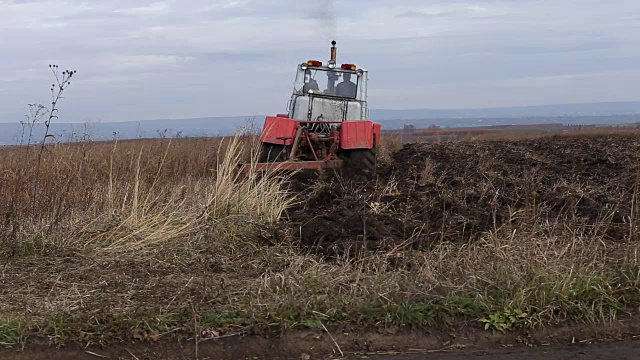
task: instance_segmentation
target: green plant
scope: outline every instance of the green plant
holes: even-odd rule
[[[507,330],[510,330],[514,327],[520,325],[523,321],[527,319],[529,315],[525,312],[519,309],[510,309],[505,306],[502,311],[495,312],[494,314],[489,315],[489,317],[480,319],[480,322],[484,323],[485,330],[492,328],[503,333]]]
[[[303,327],[311,329],[320,329],[322,328],[322,324],[320,320],[316,319],[304,319],[300,321],[300,323]]]
[[[237,313],[208,313],[203,315],[201,319],[201,323],[203,326],[220,327],[235,324],[241,320]]]
[[[13,320],[6,323],[0,323],[0,346],[10,346],[14,345],[19,342],[22,328],[22,324]]]

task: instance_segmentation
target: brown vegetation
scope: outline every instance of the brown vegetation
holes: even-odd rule
[[[387,130],[383,131],[385,137],[393,136],[404,139],[405,142],[437,142],[445,141],[510,140],[517,140],[536,139],[548,137],[560,137],[599,136],[636,135],[640,134],[638,124],[623,126],[570,125],[554,124],[534,124],[532,125],[484,126],[453,128],[420,129],[411,131],[401,130]]]
[[[292,178],[273,175],[238,177],[236,164],[252,158],[256,138],[155,140],[125,143],[53,145],[44,150],[39,177],[34,174],[35,151],[23,148],[4,151],[0,160],[0,344],[24,344],[32,336],[46,336],[52,342],[74,340],[86,343],[160,339],[181,336],[202,338],[257,331],[274,326],[322,328],[325,324],[442,326],[463,320],[471,327],[504,330],[578,321],[606,322],[623,316],[636,316],[640,281],[637,200],[639,138],[634,135],[503,142],[463,142],[401,145],[401,140],[386,140],[384,159],[375,178],[365,179],[334,174],[322,180],[300,174]]]

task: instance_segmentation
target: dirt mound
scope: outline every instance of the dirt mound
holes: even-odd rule
[[[296,184],[296,188],[304,192],[305,201],[290,211],[290,217],[303,245],[332,254],[363,249],[388,249],[402,244],[417,247],[427,247],[442,241],[461,242],[478,239],[482,234],[505,226],[540,225],[558,224],[564,231],[570,228],[579,233],[595,233],[609,240],[621,240],[628,236],[633,227],[628,223],[636,211],[632,211],[635,187],[638,180],[640,138],[627,136],[604,137],[560,137],[518,141],[457,142],[434,144],[408,144],[393,155],[393,163],[379,168],[377,176],[369,179],[346,177],[334,174],[321,181],[307,178]]]

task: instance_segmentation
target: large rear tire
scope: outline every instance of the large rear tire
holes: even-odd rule
[[[377,165],[377,158],[376,153],[374,149],[355,149],[349,151],[347,159],[347,166],[350,167],[350,170],[355,170],[358,172],[363,172],[367,174],[371,174],[375,173]]]
[[[264,163],[268,163],[281,162],[287,160],[287,147],[284,145],[267,143],[263,143],[262,146],[259,161]]]

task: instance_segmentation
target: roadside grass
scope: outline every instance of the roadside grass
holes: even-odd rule
[[[24,149],[12,150],[0,159],[2,177],[0,242],[0,346],[23,346],[30,337],[47,337],[56,346],[68,341],[98,343],[178,337],[214,337],[223,334],[295,327],[317,328],[336,323],[358,326],[449,326],[463,321],[470,327],[498,331],[583,322],[609,323],[623,316],[636,316],[640,296],[640,242],[631,240],[613,243],[571,218],[541,221],[533,208],[526,214],[531,218],[518,227],[505,226],[483,234],[479,241],[440,242],[425,250],[402,246],[383,253],[362,252],[355,256],[332,259],[301,249],[294,230],[286,224],[287,209],[303,196],[319,196],[315,193],[292,194],[288,189],[291,176],[273,174],[240,176],[236,165],[256,158],[256,142],[250,138],[239,136],[229,139],[181,139],[103,144],[54,145],[45,153],[37,198],[31,197],[33,173]],[[433,181],[433,165],[425,163],[424,182]],[[394,184],[380,184],[374,198],[390,191]]]
[[[505,246],[503,242],[491,242],[459,249],[443,246],[427,254],[417,251],[404,251],[401,259],[390,260],[387,254],[365,255],[357,259],[328,262],[315,255],[301,254],[291,243],[272,244],[261,250],[258,244],[248,239],[238,238],[229,242],[222,239],[210,249],[191,248],[199,254],[183,255],[174,260],[184,265],[166,265],[159,269],[138,262],[169,262],[173,252],[134,261],[126,259],[122,265],[135,267],[134,273],[143,269],[151,274],[130,275],[134,283],[115,290],[106,298],[91,294],[101,291],[101,282],[116,281],[117,274],[104,275],[81,288],[70,281],[39,306],[51,288],[44,286],[20,297],[29,309],[24,321],[1,321],[3,343],[15,343],[31,336],[46,336],[55,344],[70,341],[107,343],[130,339],[153,341],[165,337],[228,333],[299,327],[316,328],[332,324],[347,324],[358,327],[383,326],[427,326],[444,327],[461,322],[480,329],[488,322],[488,329],[499,331],[518,328],[532,328],[584,322],[610,324],[622,316],[634,316],[640,301],[640,266],[636,260],[613,258],[629,247],[606,250],[607,263],[596,263],[597,254],[573,263],[580,249],[557,256],[559,248],[539,251],[540,263],[512,250],[496,256],[495,248],[487,245]],[[532,246],[538,240],[524,236],[512,239],[521,247]],[[525,261],[533,265],[525,274],[504,272],[518,269]],[[20,309],[15,295],[9,297],[9,305],[14,313]],[[123,260],[100,260],[105,268]],[[527,315],[509,321],[509,313]],[[179,277],[172,282],[165,277]]]
[[[528,314],[522,321],[531,327],[565,323],[569,321],[613,321],[621,314],[634,313],[633,304],[640,301],[640,269],[637,259],[622,259],[626,250],[638,251],[638,245],[624,245],[617,249],[598,249],[595,238],[572,243],[570,238],[543,239],[525,234],[508,239],[495,235],[478,244],[468,244],[458,248],[444,243],[428,253],[418,251],[404,250],[399,260],[395,254],[392,263],[387,255],[371,255],[353,262],[344,260],[334,265],[308,259],[298,261],[283,272],[264,275],[262,285],[256,293],[259,303],[276,306],[265,311],[285,319],[298,319],[312,316],[317,312],[330,322],[354,322],[358,324],[433,325],[462,320],[473,321],[507,309],[523,311]],[[566,248],[568,242],[572,245],[571,249]],[[257,308],[254,313],[266,310]],[[548,245],[540,248],[540,243]]]
[[[28,329],[28,325],[20,320],[10,318],[5,320],[4,319],[0,321],[0,346],[13,346],[21,343]]]

